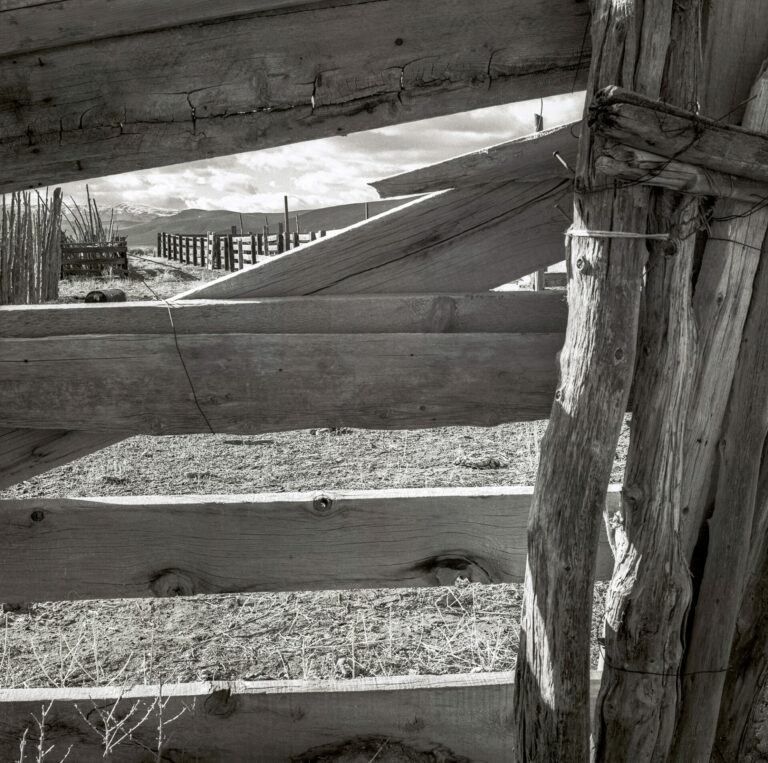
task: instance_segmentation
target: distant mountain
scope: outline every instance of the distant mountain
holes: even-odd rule
[[[265,225],[269,225],[271,233],[276,233],[278,224],[284,221],[283,213],[240,213],[224,210],[209,210],[189,209],[176,212],[146,207],[148,217],[134,219],[120,218],[115,214],[119,235],[127,237],[129,247],[147,247],[156,245],[158,232],[197,234],[209,232],[228,233],[233,226],[239,231],[256,233],[262,231]],[[301,232],[342,229],[365,219],[365,203],[356,203],[311,210],[291,211],[289,216],[291,232],[296,230],[296,217]],[[406,203],[403,199],[387,199],[369,202],[369,215],[373,216]],[[125,215],[129,214],[128,207],[136,208],[136,216],[141,212],[140,205],[116,205],[125,207]]]
[[[143,204],[131,202],[122,202],[99,211],[103,221],[108,221],[111,215],[115,223],[132,224],[142,222],[147,222],[159,218],[170,216],[176,214],[178,210],[159,208]]]

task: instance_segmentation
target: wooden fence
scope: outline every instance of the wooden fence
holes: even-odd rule
[[[111,270],[127,272],[127,243],[125,238],[118,238],[113,242],[106,244],[65,243],[61,246],[61,277],[72,276],[99,276]]]
[[[222,234],[210,232],[203,234],[180,234],[157,232],[157,256],[210,269],[221,269],[229,271],[241,270],[248,265],[254,265],[262,259],[282,253],[287,249],[291,249],[325,236],[327,231],[300,233],[284,233],[282,224],[277,234],[271,234],[266,227],[261,233],[237,233],[234,228],[230,234]]]

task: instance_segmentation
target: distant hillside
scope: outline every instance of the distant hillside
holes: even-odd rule
[[[229,232],[232,226],[236,226],[239,232],[242,217],[239,213],[225,210],[209,210],[190,209],[140,222],[119,222],[119,235],[127,237],[129,247],[156,246],[157,232],[198,234],[210,231],[222,233]],[[364,219],[365,206],[362,202],[310,210],[290,211],[291,230],[295,231],[295,217],[299,217],[299,229],[304,232],[345,228]],[[269,224],[272,233],[277,233],[277,224],[283,222],[283,213],[242,213],[243,232],[261,232],[265,224]],[[387,199],[369,202],[369,215],[373,216],[403,204],[404,200]]]

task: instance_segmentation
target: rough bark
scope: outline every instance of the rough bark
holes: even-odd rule
[[[634,366],[639,300],[647,249],[644,239],[616,239],[587,236],[570,239],[569,322],[561,362],[561,378],[544,441],[529,523],[528,562],[515,691],[519,759],[524,760],[585,761],[589,754],[588,662],[593,569],[599,521]],[[593,10],[592,43],[593,55],[587,95],[609,85],[619,85],[657,99],[661,95],[675,3],[665,0],[644,3],[600,0]],[[623,188],[596,172],[592,164],[598,148],[585,120],[581,137],[574,216],[575,229],[645,232],[649,192],[641,186]]]
[[[729,224],[737,229],[729,232],[732,243],[726,243],[723,255],[740,266],[743,278],[738,288],[752,298],[740,344],[733,336],[722,337],[740,349],[734,374],[732,364],[712,370],[710,384],[727,388],[733,375],[728,411],[718,445],[719,463],[714,511],[709,521],[706,562],[699,589],[685,662],[682,703],[675,744],[676,753],[697,760],[707,760],[711,754],[732,642],[745,581],[762,453],[768,430],[768,340],[764,328],[768,315],[768,267],[758,267],[759,253],[750,241],[766,232],[768,210],[756,212],[749,205],[729,203],[718,205],[716,215],[726,210],[732,215],[743,215]],[[768,129],[768,77],[764,71],[753,89],[754,99],[747,107],[745,122],[751,127]],[[742,322],[739,312],[730,314],[732,330],[740,333]],[[757,275],[752,289],[752,277],[757,268]]]

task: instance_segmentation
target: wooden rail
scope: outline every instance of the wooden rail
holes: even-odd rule
[[[309,590],[448,585],[460,576],[482,583],[522,582],[525,570],[527,522],[532,493],[531,487],[413,489],[209,496],[0,500],[0,556],[3,560],[0,601],[11,602],[186,595],[224,592]],[[612,556],[603,531],[596,574],[598,579],[610,579]],[[614,487],[607,498],[613,509],[619,509],[619,489]]]
[[[157,256],[171,260],[213,269],[221,269],[233,272],[258,263],[276,255],[326,236],[325,230],[302,233],[269,233],[265,228],[264,232],[239,234],[235,233],[223,234],[210,232],[203,234],[182,234],[157,232]]]
[[[102,763],[105,749],[94,728],[112,711],[112,719],[145,720],[121,746],[116,747],[110,761],[174,760],[216,762],[241,761],[373,760],[378,752],[385,760],[508,761],[513,755],[514,714],[512,708],[513,672],[461,675],[364,678],[341,681],[299,680],[218,682],[120,688],[72,689],[0,689],[0,758],[5,761],[18,761],[20,740],[26,728],[28,748],[37,750],[38,728],[34,720],[47,707],[45,745],[58,761],[72,744],[71,759],[81,763]],[[601,676],[593,671],[589,702],[593,708]],[[163,756],[158,756],[158,727],[163,725]]]
[[[324,296],[290,301],[294,319],[305,326],[304,333],[286,333],[269,317],[271,311],[281,312],[280,300],[246,303],[204,307],[174,302],[172,323],[167,308],[125,304],[120,312],[126,323],[108,326],[97,318],[108,305],[77,309],[25,311],[18,307],[0,308],[9,317],[0,328],[0,426],[164,434],[204,432],[268,432],[319,426],[356,426],[368,428],[414,428],[453,425],[484,425],[543,418],[549,413],[557,379],[556,355],[563,343],[564,331],[543,331],[549,319],[538,329],[519,331],[514,320],[499,322],[498,306],[523,304],[514,292],[484,298],[439,295],[423,296],[421,312],[407,313],[400,308],[415,296],[370,296],[324,302]],[[455,330],[454,316],[474,313],[476,317]],[[202,312],[210,317],[182,328],[185,318]],[[380,323],[357,322],[366,311],[379,315]],[[46,324],[46,334],[29,326],[31,316]],[[138,315],[150,316],[151,332],[140,326]],[[78,335],[71,330],[77,315],[85,318]],[[340,312],[332,322],[323,317],[332,306]]]

